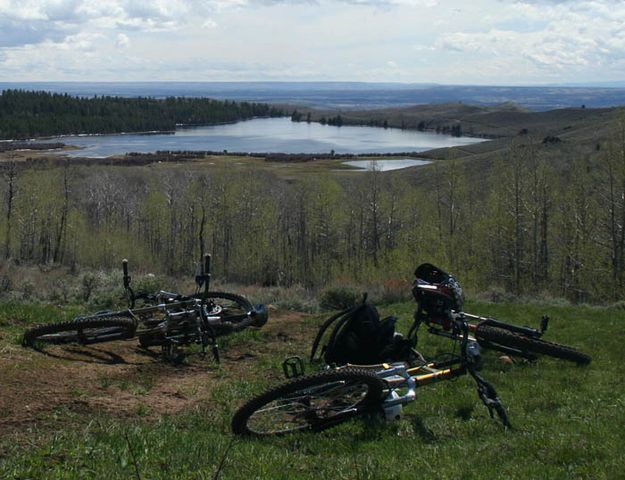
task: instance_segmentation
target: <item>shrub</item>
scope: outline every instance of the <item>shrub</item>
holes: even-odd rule
[[[609,308],[619,310],[625,310],[625,300],[621,300],[611,304]]]
[[[280,286],[262,287],[264,286],[250,285],[244,286],[233,284],[222,284],[216,283],[212,289],[214,290],[234,292],[244,296],[254,304],[263,304],[271,308],[283,309],[295,311],[312,313],[318,311],[318,305],[317,300],[311,291],[301,285],[293,285],[288,287]]]
[[[494,303],[507,303],[515,301],[517,298],[514,294],[507,291],[501,287],[497,286],[491,286],[486,290],[477,294],[476,297],[477,299]]]
[[[98,277],[96,274],[88,272],[82,276],[81,287],[81,300],[86,303],[89,301],[93,292],[98,286]]]
[[[22,300],[27,301],[33,300],[36,292],[36,288],[33,282],[27,279],[28,280],[24,280],[20,286]]]
[[[404,279],[387,279],[382,283],[381,288],[377,292],[370,290],[372,292],[371,296],[374,303],[389,304],[410,301],[412,298],[412,291],[410,282]]]
[[[48,298],[55,303],[60,303],[64,304],[68,303],[71,291],[70,285],[63,279],[57,279],[54,283]]]
[[[355,288],[350,286],[340,286],[336,287],[329,287],[321,292],[319,298],[319,305],[321,309],[328,310],[340,310],[348,308],[356,304],[362,297],[362,292]]]

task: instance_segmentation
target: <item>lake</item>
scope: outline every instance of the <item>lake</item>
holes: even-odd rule
[[[465,145],[485,141],[481,139],[388,128],[345,126],[341,127],[302,122],[293,122],[288,118],[263,118],[222,125],[178,128],[173,134],[133,134],[60,137],[58,141],[81,148],[64,153],[72,156],[105,157],[133,152],[148,153],[159,151],[214,151],[276,153],[352,153],[356,154],[417,152],[438,148]]]

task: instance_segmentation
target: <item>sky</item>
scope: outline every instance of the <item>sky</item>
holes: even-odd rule
[[[498,85],[526,85],[625,81],[625,0],[193,0],[0,0],[0,81],[347,81]]]

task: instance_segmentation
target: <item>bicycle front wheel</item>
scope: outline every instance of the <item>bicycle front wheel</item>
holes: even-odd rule
[[[252,325],[250,326],[261,327],[266,321],[266,316],[259,315],[255,315],[256,311],[252,303],[243,296],[231,293],[210,291],[206,299],[207,305],[207,314],[210,316],[216,316],[220,317],[220,322],[233,324],[232,327]]]
[[[387,384],[372,372],[361,369],[350,369],[333,370],[294,379],[262,394],[249,401],[236,412],[232,421],[232,429],[235,434],[260,435],[278,435],[296,431],[320,431],[334,426],[356,416],[372,410],[381,405],[383,392]]]
[[[545,355],[574,362],[583,365],[589,364],[592,360],[590,356],[571,347],[564,345],[526,336],[504,329],[487,325],[478,326],[475,334],[478,343],[486,348],[492,348],[497,349],[498,345],[518,350],[522,352]]]
[[[135,335],[135,322],[130,318],[111,316],[95,316],[93,317],[84,317],[65,322],[46,324],[26,331],[23,338],[24,345],[33,347],[40,343],[57,344],[76,343],[84,345],[131,338]]]

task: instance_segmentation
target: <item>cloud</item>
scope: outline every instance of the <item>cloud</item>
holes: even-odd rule
[[[537,69],[555,72],[580,71],[585,67],[590,68],[606,66],[625,55],[625,33],[622,26],[625,21],[625,8],[622,3],[605,1],[585,2],[573,0],[563,1],[515,1],[514,12],[523,14],[523,20],[499,22],[499,28],[508,25],[508,29],[492,28],[487,31],[471,32],[462,31],[443,34],[435,43],[435,47],[441,51],[459,52],[496,57],[504,57],[515,58]],[[526,28],[531,23],[537,28]]]
[[[117,35],[116,44],[117,48],[124,48],[129,46],[130,42],[130,41],[127,35],[121,33]]]
[[[202,28],[209,29],[216,28],[218,25],[216,21],[210,18],[209,18],[202,23]]]
[[[543,78],[577,81],[594,77],[607,80],[625,77],[625,1],[609,0],[423,0],[0,0],[0,80],[29,79],[113,80],[119,79],[252,80],[259,78],[285,79],[382,80],[464,83],[535,82]]]
[[[60,41],[67,35],[72,33],[76,30],[71,28],[67,24],[74,16],[73,9],[76,5],[77,1],[60,1],[48,3],[23,0],[24,1],[0,0],[0,47],[13,47],[23,45],[42,43],[48,41]]]

